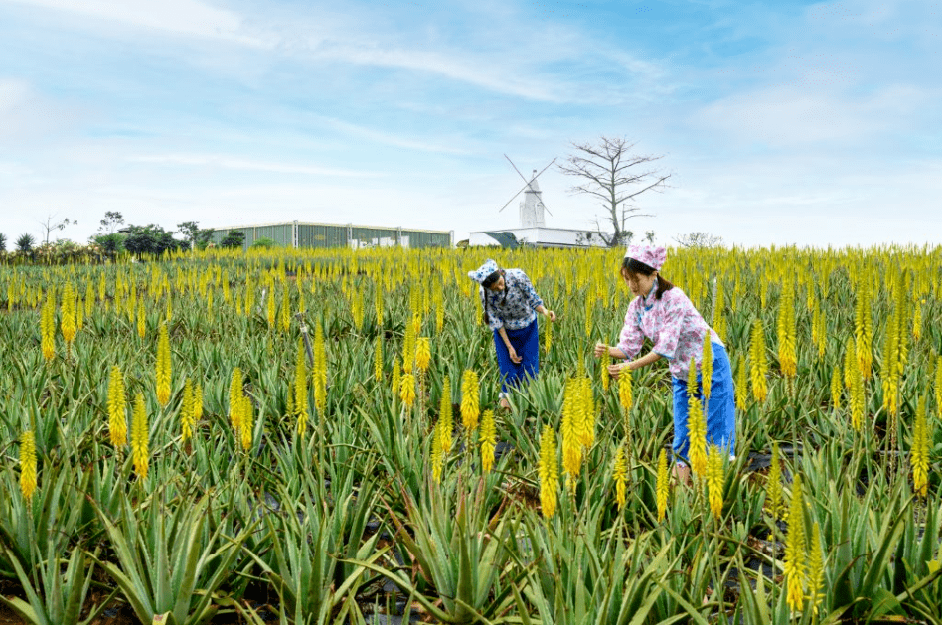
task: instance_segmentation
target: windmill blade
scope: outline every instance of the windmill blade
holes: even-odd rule
[[[525,182],[526,186],[516,193],[498,212],[501,212],[523,192],[528,189],[533,191],[531,186],[532,180],[528,181],[508,156],[504,154],[505,157],[515,170]],[[555,158],[535,176],[532,178],[535,180],[554,164],[557,159]],[[541,198],[540,203],[547,212],[552,216],[552,214]]]

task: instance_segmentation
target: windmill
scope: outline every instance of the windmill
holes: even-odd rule
[[[522,193],[525,193],[524,199],[520,204],[520,213],[521,229],[545,228],[544,210],[552,214],[542,201],[542,193],[536,179],[555,163],[555,159],[538,173],[536,169],[529,180],[524,176],[509,157],[504,153],[505,157],[524,182],[525,186],[518,191],[498,212],[501,212]]]

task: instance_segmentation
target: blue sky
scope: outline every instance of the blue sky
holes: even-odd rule
[[[628,137],[639,154],[663,155],[657,165],[672,176],[670,190],[641,197],[638,208],[651,216],[628,223],[637,233],[653,230],[663,243],[684,232],[707,231],[739,245],[865,245],[886,242],[942,243],[942,2],[851,0],[843,2],[731,2],[720,0],[646,2],[491,0],[424,2],[170,0],[0,0],[0,229],[11,241],[25,231],[40,237],[47,216],[79,221],[58,235],[82,241],[95,231],[105,211],[120,211],[130,224],[156,223],[169,230],[182,221],[197,220],[204,227],[293,220],[454,230],[459,239],[474,231],[518,226],[516,204],[497,212],[523,184],[502,155],[506,154],[526,173],[568,155],[570,142],[591,142],[601,135]],[[550,168],[540,179],[551,227],[590,228],[598,210],[589,197],[567,193],[574,181]]]

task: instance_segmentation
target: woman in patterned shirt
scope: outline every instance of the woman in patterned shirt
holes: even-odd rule
[[[708,331],[712,335],[713,369],[707,419],[707,442],[726,450],[733,458],[735,441],[735,410],[733,380],[728,357],[723,344],[684,292],[658,274],[666,258],[666,248],[634,244],[628,248],[621,267],[621,274],[635,297],[629,304],[618,346],[612,347],[599,343],[594,347],[597,358],[606,354],[629,362],[609,366],[609,373],[616,379],[623,369],[633,370],[647,366],[663,358],[667,358],[673,381],[674,428],[673,452],[676,463],[674,473],[682,482],[689,482],[689,469],[686,463],[690,444],[687,420],[688,392],[687,384],[691,359],[695,361],[697,372],[701,371],[704,339]],[[652,351],[637,359],[645,337],[653,342]],[[702,399],[702,380],[698,374],[697,396]]]
[[[543,314],[553,323],[556,319],[555,312],[547,309],[525,272],[520,269],[500,269],[494,260],[489,259],[480,267],[467,275],[480,284],[479,291],[483,309],[484,320],[493,332],[499,367],[502,379],[502,391],[500,395],[500,405],[504,408],[511,408],[507,395],[510,388],[526,377],[535,377],[539,371],[539,334],[537,313]]]

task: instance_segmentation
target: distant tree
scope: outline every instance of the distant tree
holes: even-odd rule
[[[112,257],[116,255],[124,249],[124,241],[128,235],[120,233],[113,233],[93,235],[90,239],[100,247],[101,247],[103,252]]]
[[[278,247],[279,245],[277,241],[271,238],[267,237],[261,237],[252,242],[250,247],[255,248],[269,248]]]
[[[124,218],[120,212],[109,211],[105,213],[105,218],[100,221],[99,231],[108,234],[113,234],[117,230],[119,226],[124,224]]]
[[[197,221],[188,221],[177,224],[178,232],[180,232],[188,242],[191,248],[197,248],[202,249],[206,247],[214,231],[213,229],[200,229]]]
[[[0,233],[0,252],[5,251],[6,251],[6,247],[7,241],[6,235],[2,233]]]
[[[646,231],[645,235],[645,239],[648,243],[653,244],[654,242],[655,237],[655,233],[652,229],[652,231]]]
[[[643,216],[632,200],[649,191],[661,192],[669,186],[665,183],[673,174],[663,174],[655,169],[648,169],[649,164],[664,156],[636,155],[630,152],[634,145],[625,138],[611,138],[602,136],[597,143],[570,143],[574,151],[558,168],[561,173],[581,179],[580,183],[570,189],[572,193],[589,195],[600,201],[602,216],[595,219],[597,233],[609,247],[625,245],[629,239],[629,231],[625,227],[627,219]]]
[[[158,255],[168,250],[176,250],[182,246],[184,242],[174,239],[171,232],[165,231],[154,223],[147,226],[138,226],[130,225],[121,231],[127,235],[124,241],[124,249],[140,257],[144,254],[151,254]]]
[[[228,248],[240,247],[243,245],[245,236],[242,231],[232,230],[224,237],[220,243],[221,247]]]
[[[16,244],[18,251],[23,252],[31,252],[35,241],[34,236],[28,233],[24,233],[17,238]]]
[[[697,247],[718,247],[723,245],[723,237],[704,232],[692,232],[674,237],[675,241],[682,246],[690,248]]]
[[[39,222],[44,230],[44,243],[49,244],[50,240],[50,236],[53,231],[62,231],[68,226],[73,225],[77,225],[77,221],[66,218],[66,219],[60,221],[56,221],[56,217],[50,214],[45,220]]]

